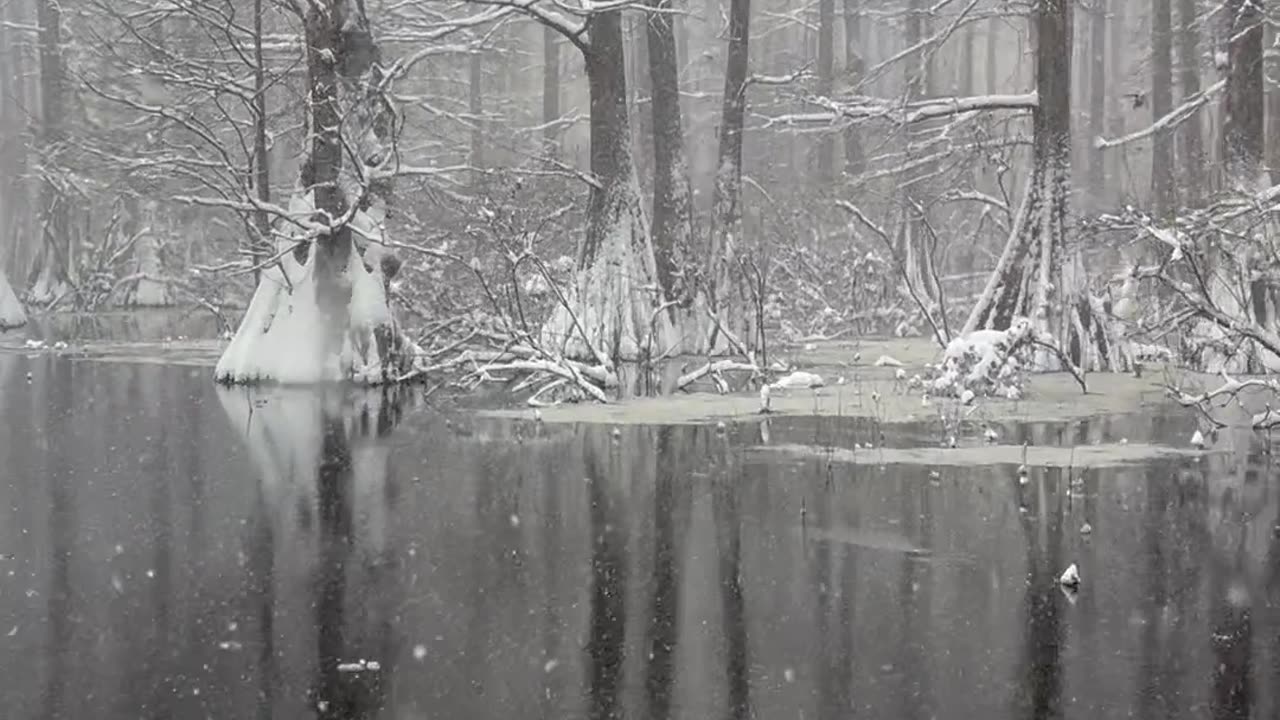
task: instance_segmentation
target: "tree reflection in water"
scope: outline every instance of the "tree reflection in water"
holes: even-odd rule
[[[300,534],[308,531],[306,520],[314,507],[316,556],[311,583],[316,638],[314,675],[309,693],[311,710],[322,720],[358,720],[377,717],[390,690],[388,686],[395,669],[390,620],[377,604],[388,600],[384,593],[393,592],[394,570],[384,559],[385,523],[368,522],[364,536],[358,535],[353,519],[359,495],[367,502],[363,515],[384,518],[391,498],[388,447],[382,442],[399,422],[406,392],[396,388],[361,390],[336,388],[312,390],[268,389],[221,389],[218,396],[234,427],[241,428],[262,477],[259,511],[270,515],[255,518],[252,588],[261,594],[258,614],[261,626],[259,716],[269,717],[274,703],[275,656],[274,557],[276,550],[272,518],[296,517]],[[360,573],[361,587],[348,588],[348,579]],[[373,659],[373,664],[355,665]]]

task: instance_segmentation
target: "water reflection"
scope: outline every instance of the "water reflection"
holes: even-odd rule
[[[0,429],[0,657],[7,718],[159,717],[470,718],[1036,717],[1264,717],[1280,709],[1269,681],[1280,661],[1280,494],[1268,452],[1241,436],[1240,453],[1112,468],[1032,469],[1024,484],[1013,467],[945,468],[850,466],[824,458],[750,453],[760,428],[597,428],[508,423],[440,414],[396,394],[214,389],[204,374],[183,368],[69,362],[54,356],[0,356],[0,406],[13,421]],[[1018,429],[1031,442],[1157,437],[1171,430],[1152,417]],[[770,431],[789,442],[814,433],[842,442],[839,430],[773,418]],[[1072,561],[1085,580],[1078,595],[1064,595],[1055,578]]]

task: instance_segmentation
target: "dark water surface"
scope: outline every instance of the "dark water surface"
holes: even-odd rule
[[[856,466],[750,451],[761,442],[756,425],[715,428],[594,428],[501,422],[441,411],[377,393],[218,390],[205,369],[0,355],[0,717],[115,720],[146,718],[1222,718],[1273,717],[1280,707],[1280,536],[1275,478],[1262,452],[1080,471],[1034,468],[1023,486],[1014,467],[945,468]],[[1158,416],[1020,429],[1017,436],[1040,442],[1185,436],[1185,420]],[[845,443],[857,427],[809,419],[772,423],[771,441]],[[1062,592],[1054,578],[1075,561],[1085,581],[1077,597]]]

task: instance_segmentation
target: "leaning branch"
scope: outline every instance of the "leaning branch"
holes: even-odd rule
[[[974,112],[1003,110],[1032,111],[1038,106],[1038,96],[1035,92],[1023,94],[932,98],[906,103],[881,98],[861,96],[839,101],[824,97],[810,97],[806,102],[824,108],[825,112],[797,113],[771,118],[767,124],[828,124],[840,118],[856,121],[882,119],[901,124],[910,124]]]
[[[1144,139],[1158,132],[1174,128],[1190,118],[1202,107],[1208,103],[1211,97],[1225,88],[1225,79],[1192,96],[1180,105],[1158,119],[1151,125],[1145,128],[1115,139],[1108,139],[1101,137],[1095,138],[1094,145],[1096,149],[1104,149],[1116,147]]]

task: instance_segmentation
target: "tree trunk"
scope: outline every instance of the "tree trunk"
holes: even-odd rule
[[[817,92],[819,96],[830,98],[834,88],[834,44],[835,0],[819,0],[819,24],[817,42]],[[815,149],[817,153],[816,163],[817,181],[824,190],[829,189],[834,180],[835,137],[833,133],[824,131],[819,136]]]
[[[1223,137],[1223,154],[1227,186],[1250,190],[1256,187],[1260,179],[1264,148],[1263,36],[1262,19],[1258,1],[1250,0],[1227,0],[1224,19],[1226,36],[1232,39],[1229,45]]]
[[[473,169],[480,170],[484,168],[484,135],[483,112],[483,56],[481,50],[475,49],[470,53],[468,67],[468,110],[471,125],[470,138],[469,163]],[[477,173],[474,177],[478,180],[482,176]]]
[[[265,270],[236,335],[221,357],[214,374],[220,381],[243,383],[263,381],[309,383],[351,380],[363,383],[395,382],[411,367],[416,349],[399,331],[388,304],[389,284],[399,265],[379,242],[391,197],[395,155],[392,151],[395,116],[382,94],[381,63],[361,2],[325,0],[311,3],[304,21],[308,76],[308,142],[298,190],[289,204],[292,217],[310,230],[303,235],[293,223],[283,223],[295,236],[280,242],[281,260]]]
[[[1202,115],[1197,113],[1182,123],[1178,130],[1178,156],[1181,161],[1179,173],[1182,179],[1186,206],[1193,208],[1199,206],[1205,190],[1204,169],[1207,161],[1204,150]],[[1182,99],[1185,100],[1201,92],[1199,41],[1199,30],[1197,24],[1197,0],[1178,0],[1179,27],[1178,34],[1179,56],[1179,81]]]
[[[270,202],[270,162],[267,138],[267,127],[268,121],[266,96],[265,63],[263,52],[262,0],[254,0],[254,114],[254,160],[255,176],[254,181],[256,197],[265,204]],[[255,215],[255,225],[258,235],[251,254],[255,267],[262,258],[269,257],[272,245],[270,217],[265,210],[259,210]],[[254,274],[255,282],[259,280],[261,271],[255,268]]]
[[[1153,0],[1152,45],[1153,49],[1151,110],[1153,122],[1167,115],[1172,109],[1172,22],[1170,0]],[[1155,217],[1167,219],[1175,210],[1176,199],[1173,174],[1173,133],[1168,130],[1157,130],[1153,135],[1151,175],[1152,205]]]
[[[1123,366],[1124,359],[1112,340],[1113,335],[1097,304],[1089,298],[1078,252],[1068,250],[1066,218],[1070,179],[1071,129],[1071,72],[1072,16],[1069,0],[1043,0],[1037,4],[1032,18],[1038,33],[1036,68],[1039,103],[1033,115],[1033,166],[1015,224],[998,263],[963,330],[967,333],[982,329],[1006,330],[1019,318],[1028,318],[1039,333],[1050,334],[1073,364],[1083,369],[1109,370]],[[1041,354],[1036,364],[1044,369],[1057,367],[1057,358]]]
[[[646,351],[661,355],[674,342],[668,316],[653,311],[665,291],[658,284],[654,250],[640,205],[638,185],[632,158],[621,12],[614,10],[592,15],[584,55],[590,98],[590,169],[598,184],[591,189],[586,232],[577,257],[577,281],[568,303],[557,307],[543,329],[542,341],[569,357],[610,361],[639,358]]]
[[[1105,134],[1107,84],[1106,71],[1106,31],[1107,21],[1106,6],[1104,0],[1095,0],[1090,17],[1090,82],[1088,136],[1088,188],[1089,208],[1093,213],[1104,209],[1108,200],[1106,189],[1106,160],[1103,151],[1095,146],[1095,141]]]
[[[860,0],[844,0],[844,14],[846,79],[849,88],[856,89],[861,82],[865,67],[859,44],[862,36],[861,29],[861,15]],[[852,122],[845,128],[843,136],[845,159],[845,174],[851,178],[860,175],[865,169],[865,154],[858,129]]]
[[[631,16],[632,22],[628,34],[631,51],[628,66],[628,87],[631,93],[630,106],[635,113],[633,133],[633,163],[642,188],[646,187],[646,181],[651,177],[648,162],[652,156],[648,150],[654,143],[655,126],[652,105],[652,91],[650,79],[651,63],[649,56],[648,25],[645,14],[636,13]]]
[[[560,117],[560,62],[559,53],[560,39],[558,34],[552,27],[543,27],[543,77],[542,108],[543,140],[547,154],[554,158],[558,153],[559,138],[558,121]]]
[[[1266,28],[1264,47],[1269,49],[1265,57],[1266,129],[1266,162],[1272,185],[1280,184],[1280,53],[1275,52],[1280,35],[1275,28],[1275,24],[1280,21],[1280,4],[1274,1],[1268,3],[1267,10],[1269,18]]]
[[[1133,0],[1110,0],[1110,60],[1109,65],[1110,75],[1114,78],[1124,78],[1128,70],[1127,51],[1129,42],[1126,15],[1127,4]],[[1123,207],[1127,200],[1125,189],[1122,180],[1126,177],[1127,173],[1122,152],[1111,152],[1111,171],[1108,177],[1108,194],[1116,206]],[[1113,137],[1121,137],[1125,132],[1125,118],[1122,104],[1125,100],[1120,93],[1113,90],[1108,96],[1110,101],[1108,134]]]
[[[653,206],[653,240],[659,286],[665,290],[669,299],[685,302],[691,300],[696,290],[691,274],[697,273],[687,260],[693,256],[693,210],[680,104],[679,73],[671,0],[650,0],[650,5],[659,11],[648,15],[646,24],[648,71],[650,75],[654,161]]]
[[[39,203],[43,231],[40,250],[35,266],[29,295],[32,302],[42,304],[53,302],[66,292],[70,274],[70,237],[68,200],[60,191],[54,177],[58,171],[58,158],[67,139],[64,94],[64,68],[61,38],[62,8],[58,0],[39,0],[37,17],[39,25],[40,60],[41,130],[40,134],[41,172]]]
[[[903,186],[901,216],[895,241],[895,260],[900,266],[904,282],[910,286],[903,293],[917,295],[931,312],[940,291],[936,286],[932,251],[933,243],[928,233],[924,204],[932,194],[928,177],[936,170],[930,162],[904,174],[900,181]],[[931,73],[923,49],[910,54],[904,63],[907,101],[917,100],[932,93]],[[905,26],[905,47],[913,47],[925,38],[928,8],[927,0],[911,0]],[[925,121],[911,124],[905,131],[907,146],[905,154],[908,160],[929,151],[923,146],[938,123]]]
[[[729,321],[735,326],[750,327],[755,331],[738,335],[745,342],[753,346],[760,340],[763,329],[746,319],[751,297],[740,257],[745,252],[741,209],[743,136],[749,56],[750,0],[730,0],[730,10],[724,91],[717,166],[713,196],[711,246],[709,275],[712,283],[710,298],[713,310],[724,314],[743,313]]]

